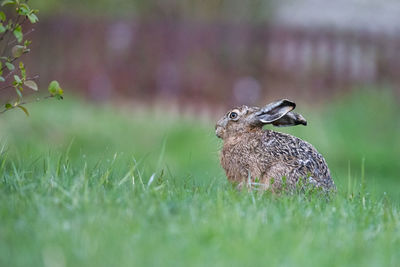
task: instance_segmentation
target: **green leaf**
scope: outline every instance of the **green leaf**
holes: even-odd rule
[[[11,51],[13,56],[13,57],[17,58],[21,56],[24,52],[25,51],[25,47],[21,45],[15,45],[12,49]]]
[[[0,33],[4,33],[6,30],[6,28],[4,27],[2,23],[0,23]]]
[[[29,113],[27,109],[21,105],[17,105],[17,107],[21,109],[28,117],[29,115]]]
[[[19,76],[18,75],[14,75],[14,80],[18,83],[22,83],[22,82]]]
[[[39,19],[38,18],[34,13],[31,13],[27,15],[28,18],[33,25],[35,23],[38,22]]]
[[[23,40],[23,36],[22,29],[21,25],[19,25],[14,29],[13,33],[19,43]]]
[[[17,93],[20,99],[21,97],[22,99],[22,94],[20,89],[16,88],[15,88]]]
[[[30,10],[23,6],[22,7],[22,3],[21,5],[18,9],[17,11],[18,13],[19,14],[23,16],[27,16],[29,14]]]
[[[23,81],[24,80],[26,79],[26,71],[24,65],[22,61],[19,62],[19,67]]]
[[[24,82],[24,85],[35,91],[38,91],[38,87],[36,83],[35,82],[31,80],[28,80]]]
[[[28,5],[24,3],[21,3],[20,6],[20,8],[26,9],[26,10],[30,11],[30,9]]]
[[[15,69],[14,65],[13,64],[9,62],[5,62],[6,67],[11,71]]]
[[[48,90],[51,95],[57,95],[60,90],[61,90],[61,94],[62,94],[62,89],[61,89],[59,83],[55,80],[51,82],[48,87]]]
[[[60,84],[56,81],[52,81],[49,85],[48,90],[51,95],[52,96],[59,100],[63,99],[63,91],[59,85]]]
[[[15,0],[6,0],[2,2],[1,6],[3,6],[11,4],[15,4]]]
[[[5,106],[6,109],[10,109],[14,107],[9,103],[6,103]]]
[[[6,21],[6,16],[4,12],[2,11],[0,11],[0,21]]]
[[[4,77],[0,76],[0,82],[5,82],[5,81]]]

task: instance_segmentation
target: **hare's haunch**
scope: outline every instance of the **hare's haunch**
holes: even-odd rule
[[[221,165],[225,170],[228,180],[232,182],[237,182],[242,185],[248,182],[260,184],[264,189],[270,189],[275,192],[282,190],[284,183],[288,189],[294,189],[299,181],[306,184],[329,190],[336,189],[325,160],[312,145],[294,136],[270,130],[262,130],[263,125],[270,124],[277,126],[292,126],[300,124],[307,125],[306,120],[299,114],[292,111],[296,105],[290,101],[285,99],[269,104],[263,108],[242,106],[232,110],[220,119],[216,125],[216,135],[224,141],[223,148],[221,152]]]

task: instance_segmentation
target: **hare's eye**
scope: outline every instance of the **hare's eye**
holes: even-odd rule
[[[231,112],[229,115],[229,119],[234,120],[236,120],[238,118],[238,114],[235,112]]]

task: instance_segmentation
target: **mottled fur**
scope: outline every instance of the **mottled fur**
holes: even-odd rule
[[[290,111],[294,109],[295,104],[287,100],[281,100],[263,108],[242,106],[227,113],[216,125],[216,135],[224,140],[223,148],[221,152],[221,164],[225,171],[229,181],[244,185],[249,179],[253,182],[257,180],[266,189],[270,189],[275,192],[280,191],[285,181],[288,189],[294,189],[300,178],[303,184],[313,185],[328,190],[334,189],[335,187],[325,160],[311,144],[291,135],[262,129],[264,124],[269,123],[278,126],[287,126],[301,124],[306,125],[305,119],[299,114]],[[238,114],[234,119],[230,118],[232,112]]]

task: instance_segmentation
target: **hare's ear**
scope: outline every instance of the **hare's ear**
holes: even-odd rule
[[[278,127],[293,126],[301,124],[306,126],[307,124],[307,122],[305,118],[301,115],[292,111],[291,111],[279,119],[271,123],[273,124],[273,125]]]
[[[264,124],[267,124],[272,123],[278,120],[284,116],[296,107],[296,104],[286,99],[284,99],[269,104],[263,108],[262,108],[255,114],[258,121]]]

